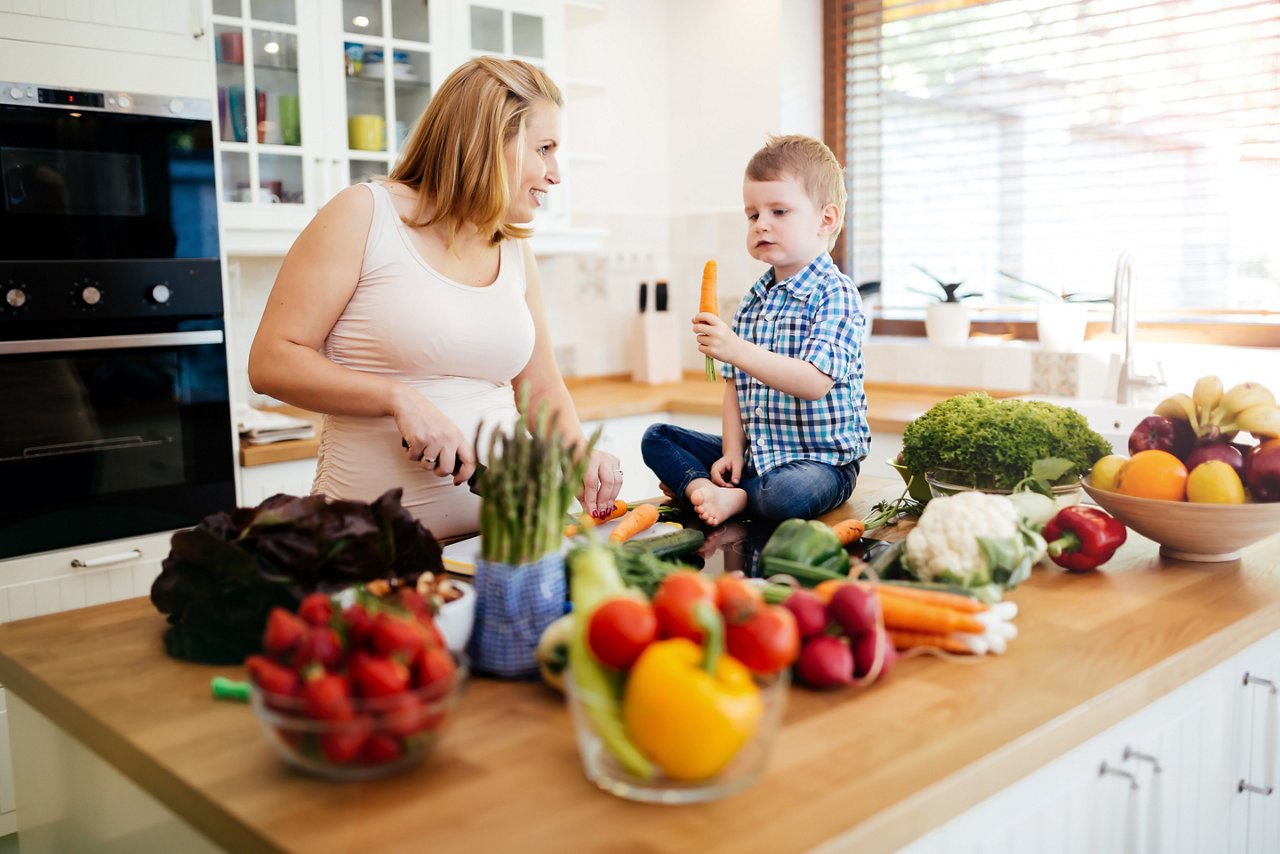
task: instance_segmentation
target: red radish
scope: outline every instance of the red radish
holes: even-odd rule
[[[865,632],[873,631],[877,625],[876,614],[878,605],[876,595],[858,585],[844,584],[836,590],[827,606],[827,614],[851,638],[856,638]]]
[[[828,623],[826,605],[818,595],[808,590],[801,589],[794,592],[782,603],[795,617],[797,627],[802,638],[809,638],[822,633]]]
[[[882,630],[877,629],[862,633],[853,643],[854,663],[854,675],[859,679],[871,672],[878,645],[883,651],[883,658],[877,680],[887,675],[897,660],[896,651]]]
[[[797,664],[797,673],[804,683],[815,688],[835,688],[850,684],[853,678],[854,658],[846,638],[822,635],[811,639],[802,648]]]

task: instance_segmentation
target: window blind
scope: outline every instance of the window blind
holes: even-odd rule
[[[1139,305],[1146,309],[1280,311],[1280,0],[827,0],[829,107],[828,132],[847,167],[850,195],[843,249],[845,267],[856,282],[880,280],[886,306],[923,305],[937,289],[916,265],[947,281],[962,281],[990,304],[1038,294],[1000,271],[1064,293],[1110,296],[1115,261],[1123,250],[1132,253]]]

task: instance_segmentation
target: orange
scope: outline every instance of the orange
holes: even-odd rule
[[[1115,489],[1120,493],[1138,497],[1176,501],[1185,501],[1188,475],[1185,465],[1173,454],[1159,450],[1144,450],[1135,454],[1116,473]]]

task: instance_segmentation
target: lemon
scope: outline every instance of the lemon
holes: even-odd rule
[[[1090,485],[1096,488],[1112,491],[1116,490],[1116,476],[1120,468],[1128,461],[1126,457],[1112,453],[1101,458],[1094,463],[1090,473]]]
[[[1243,485],[1235,470],[1227,463],[1219,460],[1210,460],[1196,466],[1187,478],[1187,501],[1201,503],[1240,504],[1245,502],[1245,493]]]

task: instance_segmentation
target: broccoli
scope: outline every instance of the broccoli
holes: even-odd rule
[[[984,488],[1010,489],[1029,475],[1036,460],[1057,457],[1073,463],[1062,480],[1086,474],[1097,459],[1113,452],[1109,443],[1089,426],[1084,417],[1075,410],[1041,401],[1010,399],[997,400],[982,392],[973,392],[939,402],[907,426],[903,440],[902,465],[916,473],[942,468],[971,472],[982,481],[974,485]]]

